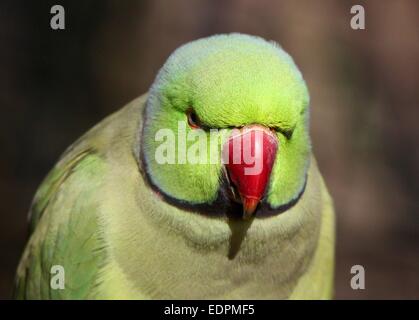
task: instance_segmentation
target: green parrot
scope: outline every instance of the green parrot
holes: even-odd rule
[[[185,44],[172,53],[157,75],[148,93],[136,99],[98,124],[68,148],[38,189],[30,210],[30,236],[17,270],[14,297],[21,299],[327,299],[333,296],[335,222],[333,204],[312,153],[309,132],[309,93],[301,74],[290,56],[277,44],[258,37],[235,33],[208,37]],[[246,149],[259,168],[250,174],[252,162],[243,160]]]

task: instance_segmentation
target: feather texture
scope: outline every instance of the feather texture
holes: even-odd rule
[[[172,120],[186,119],[182,110],[171,110],[173,102],[178,105],[184,101],[172,91],[181,90],[177,82],[165,92],[155,92],[159,87],[153,86],[151,96],[145,95],[135,100],[94,127],[69,148],[41,185],[35,197],[31,210],[31,235],[17,270],[15,296],[22,299],[169,299],[195,299],[218,298],[247,299],[295,299],[328,298],[332,296],[334,260],[334,217],[333,204],[311,151],[307,125],[308,115],[307,111],[308,97],[305,85],[291,58],[277,46],[258,38],[240,35],[230,35],[212,39],[214,46],[221,41],[223,50],[231,50],[226,61],[234,61],[235,54],[244,59],[233,64],[219,81],[242,81],[233,91],[223,88],[222,93],[229,96],[229,112],[221,111],[225,107],[217,98],[218,89],[212,88],[195,99],[202,104],[199,115],[208,123],[217,123],[221,126],[234,124],[234,120],[250,122],[253,114],[264,121],[274,121],[278,126],[291,123],[294,131],[292,138],[277,132],[281,145],[278,167],[274,167],[268,199],[273,207],[291,201],[291,205],[281,214],[245,221],[235,219],[222,212],[213,216],[204,215],[192,206],[188,211],[172,204],[150,185],[150,174],[143,165],[142,156],[153,148],[151,138],[143,128],[158,119],[165,108]],[[176,195],[192,197],[197,195],[210,206],[219,185],[219,165],[207,172],[197,165],[183,171],[175,166],[159,171],[163,184],[172,188],[186,186]],[[51,267],[61,265],[65,271],[65,289],[51,288]],[[221,53],[204,41],[188,48],[198,55],[215,51]],[[243,108],[239,101],[253,104],[239,117],[234,119],[234,94],[241,93],[236,108]],[[274,97],[279,97],[281,115],[272,115]],[[192,60],[183,65],[174,57],[168,62],[183,71]],[[259,85],[266,91],[258,92],[249,75],[264,80]],[[276,61],[271,75],[260,74],[270,69],[262,61]],[[268,112],[258,110],[257,97],[272,110]],[[234,47],[243,43],[254,55],[246,59],[246,51]],[[167,68],[163,68],[156,81],[169,77]],[[247,63],[249,67],[243,74],[236,69]],[[208,83],[195,83],[196,79],[192,83],[205,89]],[[211,77],[218,79],[219,74],[211,69]],[[204,173],[198,180],[193,174]],[[167,103],[162,110],[158,103]],[[305,188],[300,191],[305,176]],[[265,53],[270,59],[262,59]],[[210,57],[210,63],[218,61]],[[274,92],[278,87],[285,90]]]

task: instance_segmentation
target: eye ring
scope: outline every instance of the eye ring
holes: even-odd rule
[[[189,126],[193,129],[197,129],[201,127],[199,123],[199,119],[194,110],[192,109],[194,108],[189,108],[186,113]]]

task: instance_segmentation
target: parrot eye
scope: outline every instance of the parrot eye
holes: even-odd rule
[[[186,113],[188,121],[189,126],[193,129],[196,129],[201,127],[199,123],[199,119],[198,117],[192,108],[189,108]]]

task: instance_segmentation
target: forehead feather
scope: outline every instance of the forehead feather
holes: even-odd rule
[[[222,113],[233,111],[246,114],[256,120],[259,116],[266,118],[266,114],[279,112],[286,113],[291,117],[297,116],[308,104],[308,92],[301,74],[291,57],[274,42],[270,42],[258,37],[239,34],[213,36],[188,43],[175,51],[169,58],[161,70],[156,80],[154,88],[162,89],[169,88],[168,92],[175,87],[175,97],[185,102],[193,103],[198,112],[201,108],[204,117],[217,118]],[[182,97],[177,97],[176,93],[182,91],[186,94]]]

